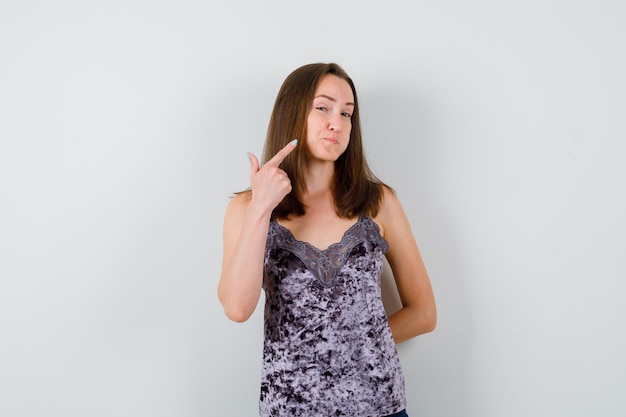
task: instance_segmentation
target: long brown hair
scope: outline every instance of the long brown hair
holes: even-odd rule
[[[378,213],[383,197],[383,187],[389,188],[378,179],[369,168],[363,150],[357,93],[353,81],[341,67],[334,63],[315,63],[302,66],[293,71],[284,81],[277,95],[268,128],[263,155],[263,162],[267,162],[281,149],[294,138],[298,138],[301,144],[306,142],[307,127],[306,122],[318,84],[325,75],[331,74],[345,80],[351,88],[354,98],[354,108],[351,118],[351,130],[349,144],[346,150],[335,162],[335,167],[332,191],[337,212],[340,217],[349,218],[367,216],[374,216]],[[292,190],[274,210],[272,217],[276,219],[287,218],[291,215],[299,216],[305,214],[306,208],[301,199],[305,187],[303,175],[307,150],[305,146],[297,146],[295,150],[281,163],[281,167],[292,181]]]

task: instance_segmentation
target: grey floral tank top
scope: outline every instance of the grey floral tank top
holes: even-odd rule
[[[323,250],[294,238],[290,231],[274,221],[270,222],[264,265],[265,315],[263,360],[260,405],[260,416],[290,416],[321,417],[340,416],[379,417],[395,413],[405,408],[405,386],[399,360],[381,299],[380,280],[384,255],[388,249],[388,243],[383,239],[375,222],[370,217],[362,217],[346,231],[341,241]]]

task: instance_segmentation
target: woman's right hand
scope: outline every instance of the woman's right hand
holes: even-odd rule
[[[256,308],[262,288],[263,270],[263,263],[270,218],[273,210],[291,190],[291,182],[285,172],[279,168],[280,163],[293,151],[297,142],[292,140],[261,168],[256,157],[249,152],[251,170],[250,174],[252,193],[252,198],[248,192],[236,195],[228,205],[224,221],[224,243],[221,278],[218,288],[218,296],[226,314],[230,319],[239,322],[247,320]]]
[[[291,182],[284,170],[279,167],[282,162],[295,148],[298,140],[294,140],[289,143],[261,167],[257,157],[253,154],[248,152],[250,163],[250,178],[252,193],[252,202],[260,207],[264,210],[272,211],[292,189]]]

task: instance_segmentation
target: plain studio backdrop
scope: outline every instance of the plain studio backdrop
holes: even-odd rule
[[[310,62],[338,62],[353,77],[360,95],[366,153],[375,174],[394,187],[403,203],[431,276],[439,308],[438,329],[398,346],[406,374],[409,415],[435,417],[626,416],[626,306],[626,196],[626,3],[620,0],[304,2],[284,1],[4,1],[0,2],[0,414],[4,417],[181,417],[257,415],[262,343],[262,307],[243,325],[226,320],[216,295],[221,263],[221,233],[224,210],[232,192],[248,187],[249,167],[245,152],[261,153],[273,101],[283,79],[296,67]],[[388,309],[397,308],[387,269],[384,282]]]

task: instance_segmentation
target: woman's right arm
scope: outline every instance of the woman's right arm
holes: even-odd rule
[[[296,143],[294,140],[278,153],[260,169],[258,159],[250,153],[251,176],[251,191],[239,194],[232,199],[227,208],[224,220],[222,269],[218,289],[218,297],[228,318],[237,322],[246,321],[254,311],[258,303],[262,287],[264,257],[270,218],[273,210],[291,190],[291,183],[286,174],[279,166],[285,157],[294,149]]]

